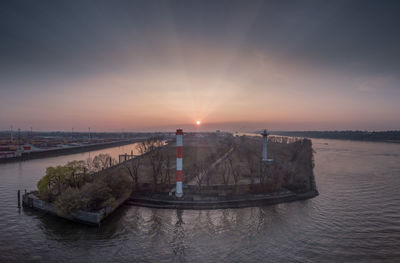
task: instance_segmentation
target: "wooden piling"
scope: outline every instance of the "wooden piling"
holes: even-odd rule
[[[18,197],[18,208],[21,208],[20,195],[20,190],[18,190],[18,195],[17,193]]]

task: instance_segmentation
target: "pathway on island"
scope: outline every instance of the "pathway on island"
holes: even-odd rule
[[[231,149],[227,151],[224,155],[219,158],[213,163],[210,166],[207,170],[199,174],[200,178],[201,178],[205,175],[211,170],[215,168],[218,164],[224,160],[233,152],[234,148],[233,146]],[[190,181],[185,185],[198,185],[197,182],[197,177],[195,177]],[[173,187],[169,193],[171,195],[176,192],[176,187]]]
[[[231,148],[231,149],[227,151],[224,155],[219,158],[206,169],[206,170],[202,172],[201,171],[198,177],[197,177],[195,176],[192,180],[187,183],[187,185],[198,185],[197,181],[197,179],[199,176],[200,180],[203,180],[203,177],[208,174],[208,172],[214,169],[218,164],[224,160],[231,154],[234,149],[234,147]]]

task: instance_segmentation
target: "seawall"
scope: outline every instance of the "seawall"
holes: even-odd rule
[[[119,146],[125,145],[141,141],[143,139],[132,139],[130,140],[126,140],[107,143],[103,143],[87,145],[79,146],[64,148],[54,149],[39,151],[28,152],[22,153],[22,156],[13,157],[7,158],[1,158],[0,163],[7,163],[27,160],[34,159],[44,158],[71,154],[85,152],[93,150],[97,150],[102,149]]]
[[[227,199],[224,197],[218,196],[210,197],[212,196],[204,197],[200,195],[187,195],[181,200],[173,198],[175,197],[170,198],[160,195],[134,195],[124,204],[154,208],[173,209],[189,209],[193,210],[210,209],[244,208],[246,207],[263,206],[308,199],[318,195],[318,191],[311,191],[304,193],[298,194],[288,191],[269,195],[258,194],[254,195],[249,194],[247,195],[237,196]]]
[[[63,215],[57,212],[56,208],[55,208],[54,204],[44,201],[40,199],[36,196],[35,192],[31,192],[29,193],[25,193],[22,197],[22,203],[24,207],[27,207],[42,211],[65,219],[81,223],[88,225],[99,226],[104,219],[125,202],[127,198],[122,198],[116,201],[112,207],[105,207],[98,211],[92,212],[83,211],[79,210],[70,215]]]

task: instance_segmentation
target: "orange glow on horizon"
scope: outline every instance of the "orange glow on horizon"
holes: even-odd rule
[[[0,104],[8,110],[18,104],[18,110],[8,111],[0,111],[0,129],[8,130],[9,123],[26,130],[31,126],[46,130],[69,130],[73,127],[78,130],[85,131],[89,125],[98,131],[141,130],[168,130],[181,125],[188,129],[216,130],[217,129],[238,131],[253,130],[263,127],[276,130],[333,129],[389,129],[394,127],[389,123],[398,123],[398,104],[383,104],[385,98],[372,96],[375,86],[384,85],[386,80],[365,77],[350,81],[337,74],[328,75],[312,66],[293,60],[264,53],[260,50],[238,55],[234,49],[212,45],[205,43],[199,47],[187,42],[184,49],[189,68],[184,67],[178,62],[166,68],[150,63],[146,67],[127,64],[122,71],[95,73],[73,78],[51,80],[46,85],[46,92],[27,92],[26,96],[8,99],[6,104]],[[32,90],[39,90],[45,85],[40,82],[31,84]]]

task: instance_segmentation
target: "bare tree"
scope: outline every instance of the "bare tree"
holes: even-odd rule
[[[240,178],[240,168],[239,164],[235,163],[232,156],[228,157],[228,162],[230,175],[232,176],[234,183],[236,189]]]
[[[251,142],[248,141],[251,139],[247,139],[243,140],[240,146],[240,151],[242,151],[243,160],[245,161],[248,171],[248,177],[249,175],[251,185],[253,185],[256,177],[259,177],[259,157],[256,150],[252,147]]]
[[[222,179],[222,181],[224,185],[228,185],[229,183],[229,176],[230,170],[229,172],[230,167],[228,162],[226,161],[225,161],[220,165],[218,167],[218,171],[219,169]]]
[[[147,139],[145,140],[140,142],[136,145],[136,149],[139,153],[139,155],[141,155],[145,154],[149,151],[150,145],[149,139]]]
[[[95,168],[93,163],[93,159],[89,157],[90,158],[87,158],[85,162],[85,167],[86,165],[89,174],[91,174],[95,172],[96,172],[96,168]]]
[[[235,167],[232,171],[232,173],[234,181],[235,186],[237,187],[240,177],[240,172],[239,167]]]
[[[170,170],[171,166],[170,161],[170,157],[168,154],[166,157],[163,165],[164,169],[163,168],[164,172],[162,174],[161,180],[161,184],[164,185],[168,183],[170,186],[171,182],[171,177]]]
[[[160,177],[161,179],[161,183],[164,184],[163,172],[162,170],[165,165],[169,166],[169,160],[165,161],[165,157],[161,150],[161,146],[165,145],[162,137],[151,137],[138,143],[136,147],[137,152],[141,155],[147,154],[149,158],[150,163],[152,170],[153,186],[153,190],[156,190]],[[123,163],[124,166],[128,171],[134,182],[136,187],[140,186],[139,185],[139,169],[141,165],[141,157],[137,157]],[[166,171],[165,175],[169,177],[169,171]]]
[[[111,167],[117,164],[117,160],[113,158],[112,158],[110,154],[98,154],[100,155],[96,155],[92,160],[92,158],[88,158],[86,161],[86,165],[89,171],[89,173],[94,173]]]
[[[123,162],[123,166],[128,170],[129,174],[134,182],[136,188],[140,187],[139,186],[139,169],[141,162],[141,158],[139,157],[137,157],[130,160],[129,161]]]
[[[165,145],[164,144],[164,140],[160,137],[152,137],[150,138],[144,142],[143,147],[145,151],[146,154],[148,154],[150,163],[152,169],[153,187],[153,191],[157,190],[157,186],[159,181],[159,179],[162,175],[162,170],[165,159],[165,155],[161,149],[161,146]]]
[[[194,176],[196,180],[197,185],[198,185],[200,189],[206,176],[207,171],[206,166],[204,162],[199,162],[194,164],[193,169]]]
[[[207,187],[208,186],[210,185],[211,175],[212,170],[214,170],[213,164],[216,160],[217,159],[217,155],[215,153],[211,153],[205,160],[205,161],[201,163],[201,167],[204,179],[205,179]]]

